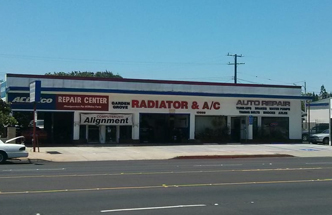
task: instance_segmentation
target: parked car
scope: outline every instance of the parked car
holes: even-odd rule
[[[329,129],[324,130],[322,133],[320,133],[314,134],[310,136],[310,142],[314,143],[318,143],[329,144]]]
[[[30,143],[32,142],[33,134],[33,127],[29,127],[25,129],[23,129],[20,131],[20,135],[25,137],[25,141],[26,143]],[[40,127],[36,127],[36,138],[38,138],[38,141],[41,142],[47,140],[48,135],[46,131],[43,129],[38,128]]]
[[[7,159],[10,159],[24,157],[28,157],[28,153],[24,144],[25,143],[17,144],[10,143],[8,142],[16,141],[21,138],[23,139],[25,137],[21,136],[6,141],[4,144],[4,142],[0,140],[0,163],[4,163]]]
[[[36,123],[36,127],[41,128],[39,129],[44,129],[44,120],[37,120]],[[33,120],[31,120],[29,124],[29,127],[33,127]]]
[[[329,129],[329,123],[321,123],[319,124],[318,124],[310,129],[310,135],[318,133],[322,133],[324,130]],[[309,132],[308,130],[304,130],[302,133],[302,140],[304,141],[308,141],[309,139]]]

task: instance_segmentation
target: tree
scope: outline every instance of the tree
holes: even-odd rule
[[[317,93],[316,95],[313,91],[312,97],[313,95],[313,100],[311,101],[318,101],[319,99],[319,97]]]
[[[85,71],[83,72],[79,71],[75,71],[69,72],[68,73],[62,72],[46,73],[45,75],[65,76],[69,76],[84,77],[91,77],[108,78],[124,78],[118,74],[114,74],[110,71],[106,70],[104,71],[98,71],[94,73],[94,72]]]
[[[318,101],[318,95],[313,92],[313,93],[308,92],[306,93],[302,92],[302,96],[308,96],[312,98],[311,102],[312,101]],[[305,111],[305,103],[303,100],[301,103],[301,110],[304,111]]]
[[[329,97],[329,92],[328,94],[323,84],[321,87],[320,94],[319,95],[321,99],[324,99]]]
[[[1,99],[0,100],[0,135],[3,136],[4,134],[4,128],[8,126],[13,126],[13,125],[17,124],[17,120],[12,116],[11,115],[11,110],[10,105]]]

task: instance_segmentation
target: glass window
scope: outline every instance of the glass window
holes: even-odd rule
[[[229,137],[229,133],[227,125],[227,117],[225,116],[196,116],[195,121],[195,139],[198,139],[204,142],[227,142]]]
[[[120,126],[120,140],[131,140],[132,138],[132,126]]]
[[[88,142],[99,142],[99,126],[93,125],[88,125]]]
[[[79,137],[80,135],[80,140],[86,140],[86,126],[88,125],[80,125],[80,132]]]
[[[264,136],[267,137],[271,138],[271,140],[288,140],[289,138],[289,118],[287,117],[262,117],[262,131]]]
[[[106,143],[113,143],[117,142],[116,137],[116,128],[117,130],[116,126],[112,125],[107,125],[106,128]]]

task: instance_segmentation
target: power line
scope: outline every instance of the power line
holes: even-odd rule
[[[247,82],[248,83],[256,84],[260,84],[262,83],[250,81],[249,80],[241,79],[239,78],[238,80]]]
[[[228,65],[234,65],[234,82],[236,85],[237,81],[237,65],[244,64],[246,63],[238,63],[237,60],[238,57],[243,57],[242,54],[240,55],[235,54],[233,55],[229,53],[228,52],[227,56],[233,56],[234,58],[234,63],[230,63],[229,61]]]
[[[221,76],[223,77],[217,76],[219,77],[191,77],[193,78],[189,77],[182,78],[180,77],[176,79],[220,79],[227,78],[227,79],[232,76]]]
[[[256,75],[246,74],[248,73],[239,72],[239,73],[249,76],[264,80],[266,80],[276,82],[283,84],[294,85],[296,85],[296,83],[304,82],[306,81],[301,81],[293,82],[291,83],[282,81],[269,78]]]

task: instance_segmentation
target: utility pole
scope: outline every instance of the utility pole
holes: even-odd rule
[[[242,54],[240,55],[235,54],[233,55],[229,53],[228,54],[227,56],[233,56],[234,58],[234,63],[230,63],[229,61],[228,65],[234,65],[234,82],[236,85],[237,81],[237,65],[244,64],[246,63],[238,63],[237,60],[238,57],[243,57]]]
[[[307,100],[305,100],[304,103],[305,120],[305,128],[308,129],[309,127],[308,115]],[[307,89],[306,85],[306,81],[304,81],[304,95],[307,96],[307,92],[306,89]]]

